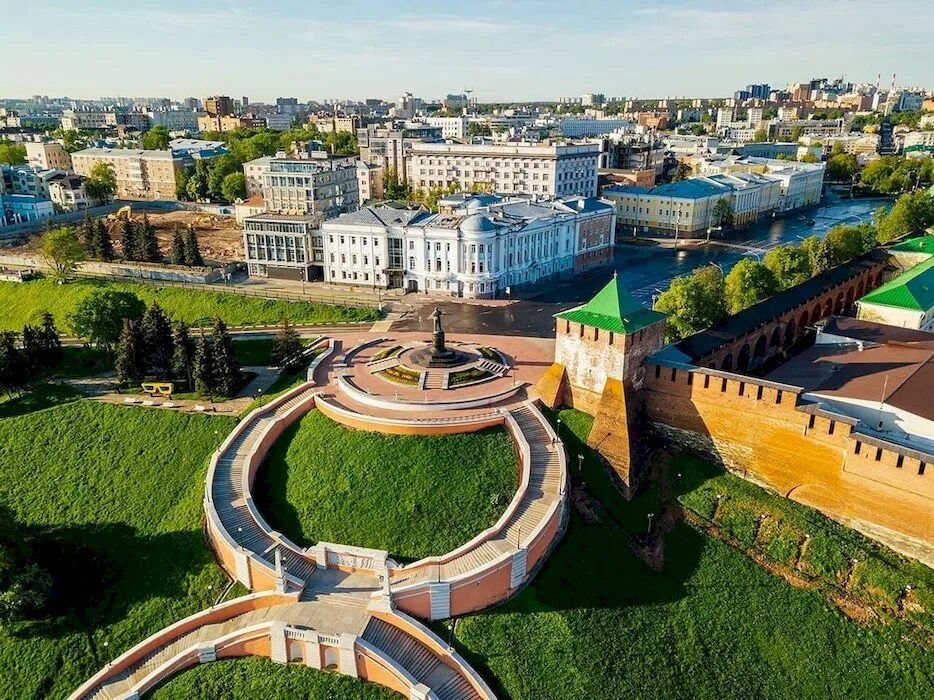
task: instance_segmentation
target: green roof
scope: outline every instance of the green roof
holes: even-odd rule
[[[931,257],[861,298],[861,302],[869,304],[875,304],[925,312],[934,305],[934,257]]]
[[[612,280],[586,304],[555,314],[555,318],[561,318],[576,323],[617,333],[632,333],[662,320],[666,315],[647,309],[634,299],[625,288],[617,274]]]
[[[895,251],[917,253],[926,253],[934,255],[934,235],[926,235],[928,236],[917,237],[906,240],[890,247],[889,251]]]

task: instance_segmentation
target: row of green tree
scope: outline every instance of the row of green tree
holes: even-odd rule
[[[45,312],[38,326],[28,324],[24,326],[21,333],[10,331],[0,331],[0,386],[9,395],[20,393],[37,378],[59,364],[62,356],[60,337],[51,313]]]
[[[689,275],[676,278],[667,290],[658,297],[655,308],[668,314],[668,341],[674,341],[710,327],[730,314],[734,314],[776,293],[792,287],[869,251],[881,243],[887,243],[913,231],[923,230],[934,225],[934,198],[923,192],[904,194],[888,212],[883,208],[876,212],[874,222],[855,225],[840,225],[831,229],[823,239],[813,235],[800,243],[780,246],[771,250],[759,261],[746,258],[740,261],[725,276],[719,267],[712,265],[700,268]]]
[[[193,338],[189,326],[183,322],[174,323],[157,303],[153,303],[139,315],[140,304],[129,302],[132,314],[124,317],[116,348],[115,366],[118,380],[123,386],[138,386],[146,377],[169,381],[205,396],[233,397],[239,388],[241,381],[240,367],[232,339],[223,320],[215,317],[210,335],[200,334],[197,339]]]

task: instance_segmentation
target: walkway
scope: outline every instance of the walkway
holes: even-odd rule
[[[519,490],[498,523],[452,553],[401,567],[384,552],[322,542],[303,550],[268,526],[252,500],[251,485],[263,457],[284,429],[316,406],[336,420],[371,420],[372,429],[395,433],[401,424],[413,432],[470,430],[470,416],[407,417],[381,418],[343,405],[335,417],[316,382],[307,382],[248,415],[214,454],[204,489],[208,535],[226,571],[255,593],[189,617],[129,650],[77,691],[71,699],[136,698],[156,683],[193,664],[225,656],[262,654],[280,662],[301,661],[315,668],[332,667],[344,674],[371,679],[419,700],[491,700],[496,696],[469,664],[407,613],[435,619],[477,610],[510,596],[528,579],[560,535],[566,513],[566,463],[562,445],[540,412],[529,402],[483,409],[476,418],[504,423],[515,439],[521,467]],[[331,339],[328,351],[313,362],[308,374],[325,374],[335,359],[337,344]]]

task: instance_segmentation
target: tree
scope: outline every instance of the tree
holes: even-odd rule
[[[666,331],[670,343],[714,325],[726,315],[723,276],[719,268],[713,265],[708,265],[697,270],[689,276],[675,278],[667,290],[660,295],[654,308],[669,314]]]
[[[820,158],[816,155],[809,152],[804,154],[799,158],[799,162],[810,163],[816,163],[820,162]]]
[[[53,313],[48,312],[43,312],[38,338],[39,344],[39,352],[40,356],[39,361],[41,367],[45,368],[49,368],[57,365],[61,358],[61,344],[59,332],[55,325]]]
[[[112,238],[108,227],[103,218],[99,218],[93,224],[94,228],[95,248],[98,259],[105,261],[109,261],[113,260],[115,256]]]
[[[153,127],[143,134],[141,138],[141,148],[148,150],[166,150],[169,146],[170,136],[167,126],[159,124]]]
[[[864,237],[861,228],[857,226],[839,225],[832,228],[826,235],[825,240],[831,251],[831,258],[834,266],[840,265],[862,253]]]
[[[209,161],[207,174],[208,192],[212,199],[220,199],[224,197],[223,190],[223,185],[224,181],[228,175],[239,173],[242,175],[242,162],[235,156],[231,154],[224,154]]]
[[[387,200],[409,200],[412,195],[411,189],[407,182],[402,181],[397,170],[391,167],[386,169],[384,176],[384,195]]]
[[[96,230],[95,222],[90,217],[87,209],[85,209],[82,223],[79,230],[81,238],[83,244],[88,258],[94,259],[98,257]]]
[[[221,187],[222,197],[229,202],[233,202],[239,199],[244,199],[246,196],[246,182],[244,172],[235,172],[225,176]]]
[[[26,375],[29,379],[37,372],[43,368],[40,335],[40,329],[27,323],[23,328],[21,339],[21,344],[23,360]]]
[[[279,329],[272,349],[271,360],[284,371],[291,371],[297,368],[301,361],[301,354],[303,347],[299,333],[287,318],[283,318],[280,323]]]
[[[211,339],[204,336],[203,331],[198,341],[195,355],[193,371],[195,390],[200,394],[212,397],[217,391],[217,385]]]
[[[474,137],[493,136],[489,125],[483,122],[470,122],[468,125],[467,135],[470,137]]]
[[[116,178],[113,168],[110,164],[103,162],[97,162],[91,169],[89,176],[85,183],[85,189],[88,196],[92,199],[98,202],[108,202],[113,196],[116,190]]]
[[[831,242],[824,238],[820,242],[817,248],[816,255],[814,261],[814,275],[822,274],[833,268],[835,264],[834,259],[834,252]]]
[[[826,166],[826,172],[828,180],[849,181],[857,171],[858,167],[858,163],[855,155],[843,153],[839,153],[831,156],[828,160]],[[835,148],[839,145],[840,144],[835,144]]]
[[[26,163],[26,149],[25,145],[5,140],[0,140],[0,163],[4,163],[12,165],[18,165]]]
[[[732,222],[733,210],[732,204],[729,198],[723,197],[716,202],[713,207],[711,212],[712,218],[717,226],[729,225]]]
[[[779,289],[783,290],[804,282],[811,277],[813,269],[809,251],[802,246],[784,245],[772,249],[764,256],[763,263],[773,274]]]
[[[187,168],[182,168],[176,171],[175,179],[176,181],[176,188],[175,190],[177,199],[181,200],[185,200],[189,199],[188,188],[191,170]]]
[[[139,385],[145,376],[146,368],[143,344],[138,323],[129,318],[124,318],[116,352],[115,366],[118,382],[123,386]]]
[[[687,163],[679,162],[675,171],[672,177],[672,182],[678,182],[689,178],[692,172],[691,168]]]
[[[134,221],[129,216],[121,221],[121,235],[124,259],[128,261],[138,261],[142,259],[140,253],[140,245],[138,239],[138,230]]]
[[[735,265],[725,279],[725,296],[730,313],[736,313],[774,294],[778,289],[778,284],[772,272],[761,263],[745,257]]]
[[[816,273],[816,263],[818,251],[821,244],[822,240],[819,236],[813,235],[806,238],[801,242],[800,247],[807,255],[810,266],[810,273],[812,276]]]
[[[148,372],[167,379],[171,374],[173,359],[173,333],[170,319],[161,307],[155,301],[147,309],[142,320],[140,330],[145,367]]]
[[[0,507],[0,626],[23,620],[42,612],[46,604],[52,588],[52,578],[36,561],[36,556],[32,549],[31,538],[15,520],[12,511],[5,507]]]
[[[208,194],[208,175],[206,167],[203,160],[198,160],[193,171],[189,173],[186,189],[187,198],[193,201],[197,201],[206,198]]]
[[[137,238],[138,251],[140,256],[138,259],[147,262],[161,262],[161,256],[156,235],[155,230],[148,218],[148,214],[144,213],[138,229]]]
[[[119,339],[124,319],[137,320],[143,316],[145,305],[135,294],[104,288],[97,288],[79,302],[71,319],[75,333],[89,342],[109,350]]]
[[[19,391],[26,381],[26,361],[23,353],[17,345],[17,333],[10,331],[0,331],[0,384],[7,393],[11,395],[15,392]]]
[[[183,322],[178,322],[173,332],[173,355],[172,370],[174,378],[183,380],[189,389],[194,389],[194,374],[196,349],[195,344],[190,335],[189,326]]]
[[[43,236],[41,244],[43,256],[51,269],[55,279],[62,280],[75,271],[79,263],[85,259],[85,249],[75,229],[68,227],[60,227],[47,231]]]
[[[233,397],[239,387],[240,377],[240,369],[232,339],[223,320],[215,317],[212,333],[213,372],[216,382],[217,391],[224,396]]]
[[[172,248],[171,261],[172,265],[182,266],[186,264],[185,259],[185,240],[181,231],[177,225],[173,228]]]
[[[759,143],[768,142],[768,133],[767,129],[761,127],[756,130],[753,136],[753,142]]]
[[[877,213],[878,242],[885,243],[894,240],[912,231],[923,231],[934,225],[934,197],[923,191],[903,194],[886,214],[883,210]]]
[[[200,267],[204,265],[204,261],[200,251],[197,236],[193,226],[189,224],[186,230],[184,240],[184,260],[186,265],[192,267]]]
[[[791,132],[791,142],[798,142],[801,138],[803,134],[803,127],[799,126],[794,126]]]

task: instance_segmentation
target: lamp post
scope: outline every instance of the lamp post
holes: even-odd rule
[[[582,454],[578,454],[577,456],[578,462],[578,479],[579,481],[581,476],[582,470],[582,466],[583,460],[584,458]]]
[[[654,515],[654,513],[648,513],[647,516],[648,524],[647,531],[646,535],[650,535],[652,522]]]

